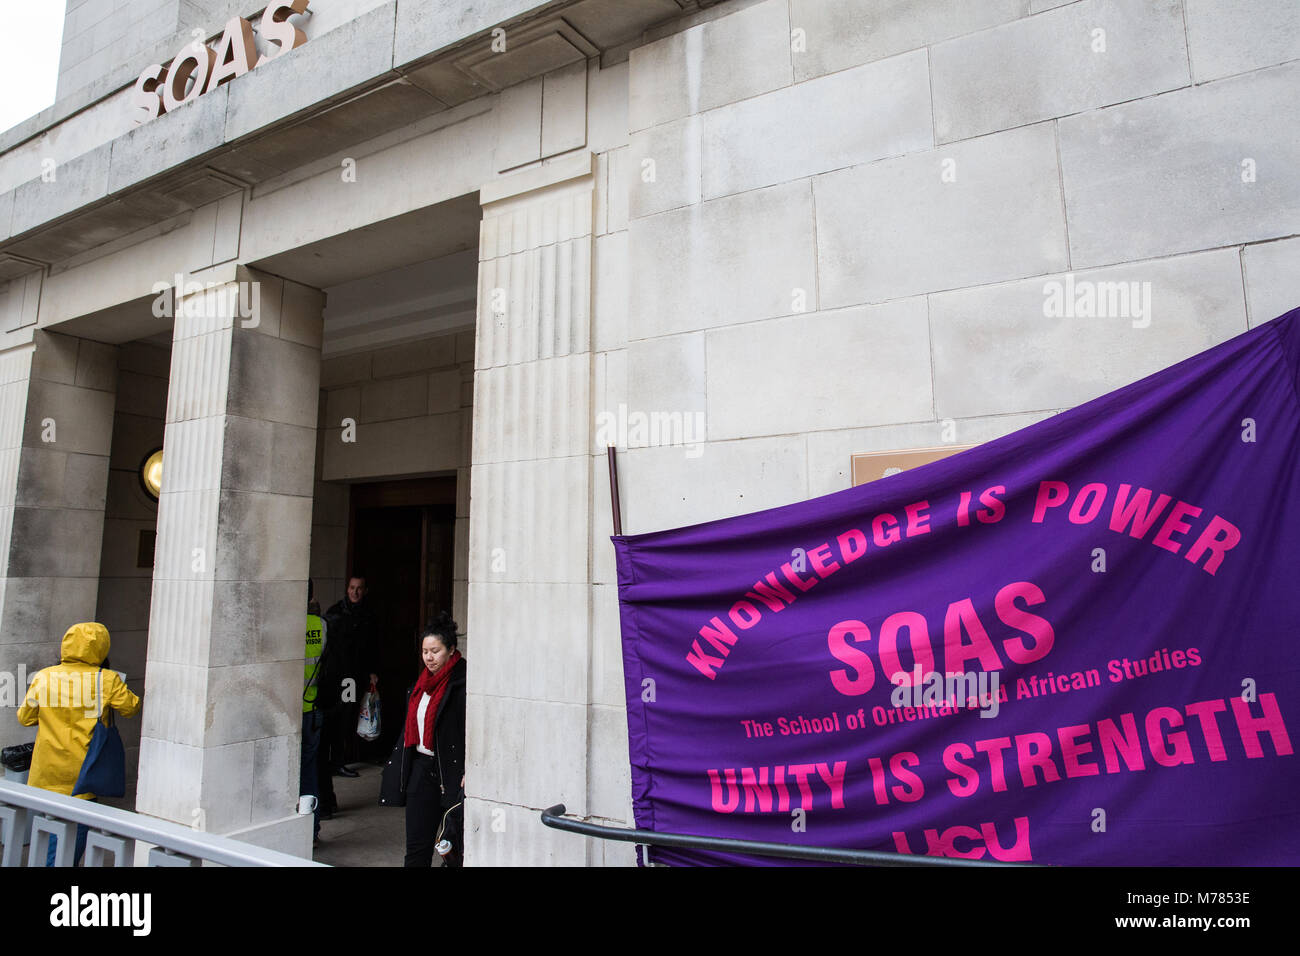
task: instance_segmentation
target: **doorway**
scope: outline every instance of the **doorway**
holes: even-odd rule
[[[368,745],[358,739],[360,759],[376,761],[387,757],[404,725],[406,692],[420,674],[419,633],[443,611],[452,613],[456,483],[454,476],[355,484],[350,493],[348,573],[366,577],[367,601],[377,619],[381,636],[378,671],[381,703],[381,734],[379,740]]]

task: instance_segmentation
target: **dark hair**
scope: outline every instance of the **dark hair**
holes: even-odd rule
[[[438,613],[434,620],[424,629],[420,636],[419,643],[421,647],[425,638],[432,636],[437,638],[449,652],[457,649],[457,625],[448,612],[444,610]]]

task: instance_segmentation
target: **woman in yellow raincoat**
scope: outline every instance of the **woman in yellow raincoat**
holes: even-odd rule
[[[110,648],[109,632],[100,623],[78,623],[69,628],[62,639],[60,664],[40,670],[34,675],[23,704],[16,715],[23,726],[39,725],[28,780],[29,785],[71,796],[87,753],[96,720],[106,720],[110,706],[126,718],[135,715],[140,710],[140,699],[130,691],[118,673],[107,669],[102,670],[102,705],[99,699],[99,675]],[[84,848],[86,827],[78,826],[75,856],[78,861]],[[52,838],[46,864],[52,865],[55,842]],[[78,794],[82,799],[94,799],[94,794]]]

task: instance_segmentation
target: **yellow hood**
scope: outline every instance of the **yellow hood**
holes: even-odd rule
[[[100,666],[108,655],[110,647],[109,633],[105,626],[99,623],[77,623],[66,631],[61,644],[61,663],[81,662],[94,666]]]
[[[100,623],[86,622],[70,626],[61,641],[62,664],[39,670],[33,677],[17,717],[22,726],[38,728],[28,780],[28,785],[68,795],[72,792],[85,759],[101,710],[114,709],[123,717],[134,716],[140,709],[140,699],[128,689],[123,679],[113,670],[103,670],[102,683],[94,681],[96,699],[91,705],[83,695],[80,701],[62,696],[70,691],[80,694],[85,678],[94,674],[86,668],[100,666],[110,650],[109,631]],[[93,794],[80,794],[84,798],[93,799]]]

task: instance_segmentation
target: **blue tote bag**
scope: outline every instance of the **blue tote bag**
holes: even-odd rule
[[[114,718],[110,710],[108,726],[97,718],[82,768],[71,795],[91,793],[99,797],[120,797],[125,795],[125,749],[119,732],[113,724]],[[103,713],[102,667],[97,677],[98,717]]]

